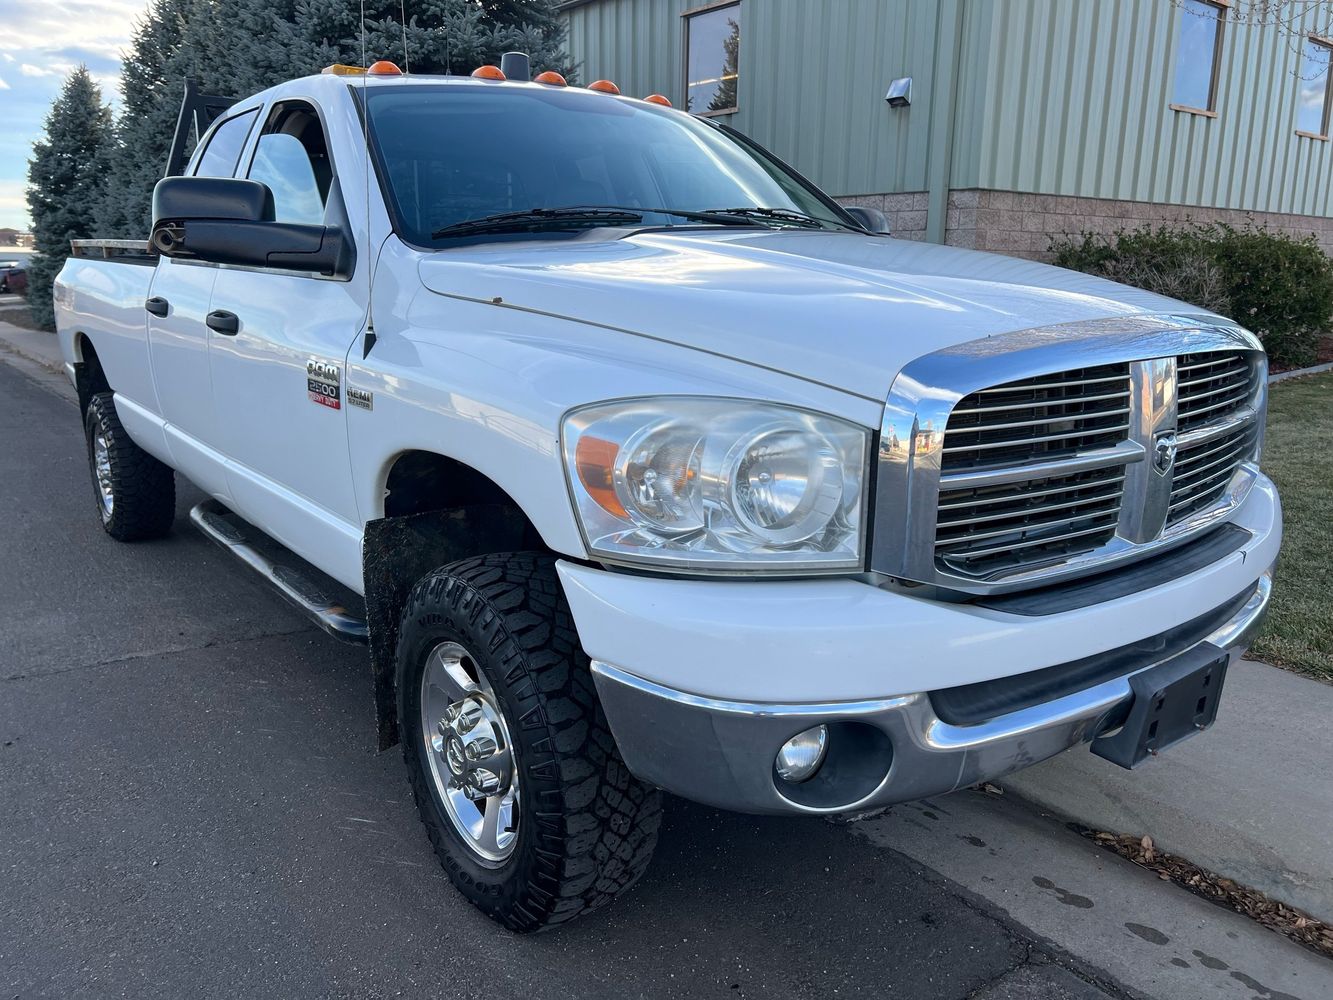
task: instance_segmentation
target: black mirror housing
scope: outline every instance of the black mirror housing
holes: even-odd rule
[[[204,177],[170,177],[160,180],[154,188],[151,245],[165,257],[214,263],[312,272],[349,279],[354,261],[352,244],[342,227],[276,222],[272,191],[264,184],[250,180]]]
[[[890,235],[890,229],[886,215],[882,211],[873,208],[856,206],[844,206],[845,211],[868,232],[884,235]]]

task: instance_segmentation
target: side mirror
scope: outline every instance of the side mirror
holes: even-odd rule
[[[151,244],[161,254],[171,258],[312,272],[350,278],[353,261],[352,246],[342,227],[276,222],[271,189],[257,181],[208,177],[166,177],[154,186]]]
[[[890,228],[885,214],[881,211],[873,208],[854,206],[843,209],[866,230],[871,233],[886,235],[890,235]]]

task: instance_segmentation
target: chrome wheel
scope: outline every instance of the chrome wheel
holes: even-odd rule
[[[94,454],[94,469],[102,519],[104,523],[111,519],[114,508],[114,496],[112,482],[112,474],[108,443],[104,432],[99,429],[94,436],[93,448]]]
[[[452,824],[472,851],[485,861],[502,862],[513,852],[518,838],[519,785],[507,723],[487,677],[462,645],[451,641],[439,643],[428,655],[421,681],[421,729],[424,750],[439,798]]]

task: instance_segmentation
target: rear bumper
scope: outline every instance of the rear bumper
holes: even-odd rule
[[[628,767],[640,778],[682,796],[730,810],[759,813],[833,813],[859,810],[944,793],[1020,769],[1091,739],[1123,716],[1133,698],[1129,677],[1137,670],[1063,697],[969,725],[950,725],[937,716],[927,691],[875,700],[813,704],[754,703],[706,697],[678,691],[599,660],[592,665],[599,696]],[[1250,645],[1268,609],[1272,575],[1270,568],[1251,587],[1250,595],[1233,615],[1190,648],[1210,647],[1238,658]],[[777,777],[773,759],[783,743],[799,732],[822,723],[830,727],[829,757],[813,780],[792,786]],[[1148,661],[1138,669],[1150,669],[1158,661]]]

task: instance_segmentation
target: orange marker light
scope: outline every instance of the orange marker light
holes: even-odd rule
[[[391,61],[385,60],[380,60],[373,63],[366,71],[368,75],[387,76],[398,76],[403,75],[401,70],[396,64]]]
[[[588,85],[588,90],[615,95],[619,95],[621,90],[612,82],[608,80],[598,80]]]
[[[614,468],[620,448],[613,442],[591,436],[581,436],[575,450],[575,463],[578,475],[589,495],[599,506],[617,517],[624,518],[629,517],[616,493],[614,483]]]
[[[322,69],[321,74],[342,76],[357,75],[364,75],[367,70],[363,67],[354,66],[343,64],[333,64]]]
[[[644,98],[645,102],[655,104],[669,108],[673,106],[671,101],[663,95],[659,94],[652,94]]]
[[[498,81],[502,81],[506,80],[506,76],[497,66],[491,65],[483,65],[472,72],[471,76],[474,78]]]
[[[541,73],[534,78],[534,82],[547,85],[563,87],[567,86],[567,80],[560,74],[553,71],[546,71]]]

